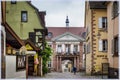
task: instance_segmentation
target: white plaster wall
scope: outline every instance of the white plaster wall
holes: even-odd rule
[[[14,78],[17,79],[15,78],[20,79],[22,78],[22,79],[26,78],[26,70],[16,72],[16,56],[6,55],[6,78],[9,79],[7,78],[12,79]]]

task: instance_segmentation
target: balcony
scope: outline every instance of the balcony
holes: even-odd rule
[[[79,55],[81,53],[79,52],[75,51],[77,52],[74,51],[72,52],[56,52],[56,55],[63,55],[61,56],[66,55]]]

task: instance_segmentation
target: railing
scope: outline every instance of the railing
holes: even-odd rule
[[[73,53],[69,52],[56,52],[57,55],[79,55],[81,53],[79,52],[71,52]]]

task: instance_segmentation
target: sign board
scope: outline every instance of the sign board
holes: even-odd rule
[[[25,70],[26,68],[26,55],[16,55],[16,71]]]

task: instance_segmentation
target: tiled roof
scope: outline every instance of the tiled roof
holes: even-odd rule
[[[48,29],[48,33],[51,32],[52,32],[53,36],[52,34],[52,38],[56,37],[57,36],[61,35],[67,32],[69,32],[75,35],[80,36],[82,37],[82,33],[85,32],[85,28],[83,27],[68,27],[70,28],[64,27],[47,27]],[[48,40],[48,37],[47,38]]]

